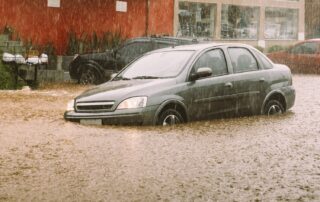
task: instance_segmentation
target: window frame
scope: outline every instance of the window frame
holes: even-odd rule
[[[293,41],[297,41],[299,37],[299,33],[300,23],[299,25],[300,17],[300,12],[301,12],[300,8],[292,7],[282,7],[270,6],[266,6],[264,10],[265,19],[264,20],[264,25],[261,26],[264,26],[263,31],[264,40],[269,41],[279,41],[284,40]],[[297,20],[296,29],[296,33],[294,37],[295,38],[281,38],[281,36],[277,38],[272,38],[266,37],[267,14],[267,10],[270,9],[277,9],[282,10],[280,9],[287,10],[296,10],[297,12]],[[291,2],[298,3],[294,1],[289,1],[287,2]],[[288,0],[284,0],[282,1],[286,1]]]
[[[263,12],[261,6],[251,5],[243,5],[233,4],[225,3],[221,3],[221,11],[220,16],[221,14],[221,20],[220,25],[216,25],[219,26],[220,26],[220,38],[221,40],[236,41],[240,40],[255,41],[259,39],[260,31],[261,24],[260,26],[261,11],[262,12]],[[244,38],[240,37],[234,38],[224,38],[222,33],[223,29],[222,27],[223,23],[222,19],[223,15],[223,6],[232,6],[246,8],[251,8],[254,10],[256,9],[258,12],[257,20],[256,35],[254,38]],[[230,25],[228,24],[227,24],[228,26]],[[228,16],[228,13],[227,14]]]
[[[232,73],[229,71],[229,67],[227,58],[226,58],[227,56],[223,48],[224,47],[215,47],[213,48],[207,49],[198,54],[199,55],[195,58],[190,66],[192,67],[190,69],[189,67],[188,77],[187,75],[187,80],[190,81],[190,78],[195,65],[201,57],[202,56],[208,52],[211,51],[216,50],[220,50],[222,53],[224,57],[224,61],[226,65],[226,67],[227,73],[225,74],[219,75],[215,75],[215,77],[212,73],[212,75],[208,77],[200,78],[199,80],[203,79],[214,78],[222,76],[230,75]]]
[[[259,51],[255,49],[252,49],[252,51],[258,61],[259,65],[259,69],[264,70],[272,69],[274,68],[274,64],[266,55]],[[266,66],[262,60],[262,58],[267,61],[267,64],[268,62],[271,66],[270,68]]]
[[[212,22],[211,36],[195,36],[198,38],[215,38],[218,30],[217,31],[218,13],[218,3],[216,2],[210,2],[207,0],[192,1],[188,0],[177,0],[175,11],[174,10],[175,14],[174,14],[176,19],[174,27],[174,30],[177,35],[177,36],[181,37],[190,38],[195,38],[192,36],[184,36],[182,33],[180,26],[179,14],[180,8],[180,3],[206,4],[208,4],[214,8],[212,8],[213,12],[213,19],[210,19]],[[181,35],[178,34],[180,33]]]
[[[250,49],[251,48],[239,46],[230,46],[228,47],[227,48],[227,49],[229,57],[233,72],[233,74],[238,74],[250,72],[253,72],[262,70],[261,65],[258,60],[256,56]],[[232,48],[236,49],[239,48],[247,50],[249,53],[254,59],[257,65],[257,69],[248,71],[243,71],[239,72],[235,71],[236,69],[234,67],[231,56],[229,50],[229,49],[233,49]]]

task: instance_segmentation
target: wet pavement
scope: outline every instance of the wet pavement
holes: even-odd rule
[[[0,201],[163,201],[316,201],[320,200],[320,76],[309,76],[295,75],[293,80],[297,93],[296,105],[285,114],[277,117],[268,117],[260,116],[196,122],[170,128],[110,126],[87,126],[64,121],[62,116],[67,102],[86,88],[77,86],[53,86],[37,91],[0,91]]]

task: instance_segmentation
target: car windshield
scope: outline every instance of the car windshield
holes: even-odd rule
[[[195,51],[166,51],[164,52],[157,52],[146,55],[140,58],[134,62],[115,78],[115,80],[126,79],[149,79],[164,78],[173,77],[177,76],[190,57]]]

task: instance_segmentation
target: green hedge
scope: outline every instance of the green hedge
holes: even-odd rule
[[[1,61],[0,64],[0,89],[14,89],[14,78],[12,73],[9,68],[9,66],[4,64]]]
[[[289,50],[291,47],[292,46],[283,46],[279,45],[275,45],[268,48],[268,53],[276,52],[285,51]]]

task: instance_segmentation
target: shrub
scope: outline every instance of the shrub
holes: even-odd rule
[[[0,88],[1,90],[16,89],[22,89],[20,88],[26,85],[28,85],[22,79],[18,79],[17,84],[16,84],[15,80],[15,76],[14,71],[12,66],[10,65],[5,64],[0,61]]]
[[[15,30],[10,26],[6,24],[3,29],[2,33],[9,36],[9,40],[12,40],[14,36]]]
[[[123,43],[126,38],[122,36],[121,31],[111,32],[105,32],[101,34],[96,34],[98,33],[94,32],[90,35],[86,33],[82,33],[79,37],[74,31],[70,31],[68,35],[68,41],[66,54],[68,55],[72,55],[85,53],[98,52],[104,51],[108,49],[112,49],[119,46],[119,45]]]
[[[264,48],[260,46],[255,46],[256,49],[262,52],[264,52]]]
[[[269,47],[268,52],[269,53],[282,51],[287,49],[286,48],[280,45],[276,45]]]
[[[9,67],[10,66],[4,65],[1,61],[0,64],[0,89],[13,89],[15,87],[14,84],[14,78],[12,72]]]

